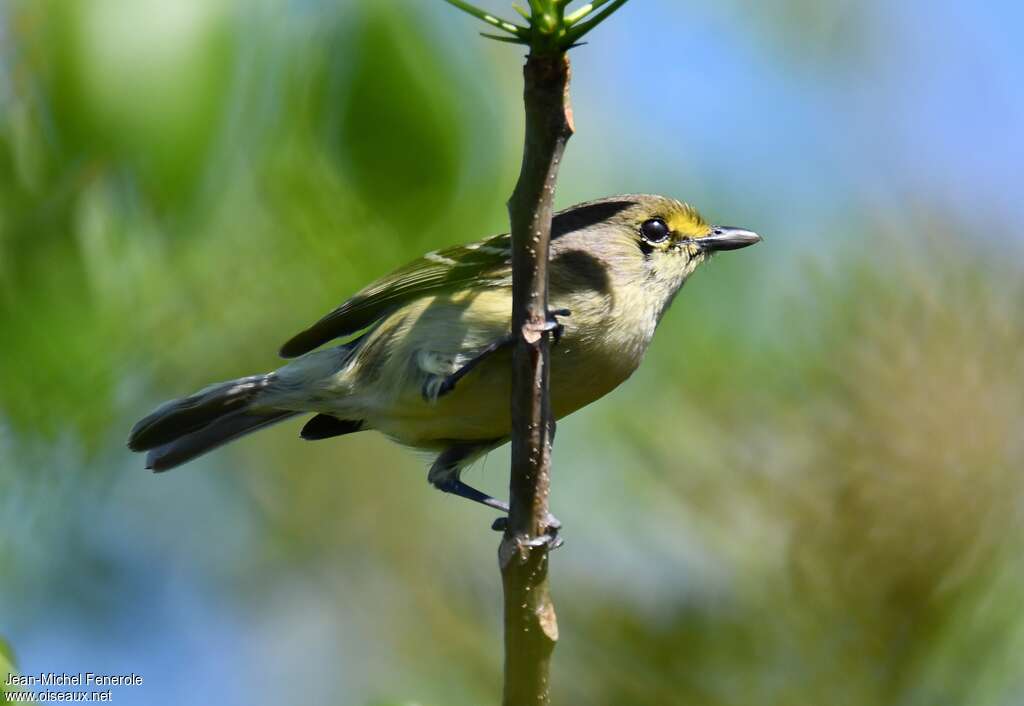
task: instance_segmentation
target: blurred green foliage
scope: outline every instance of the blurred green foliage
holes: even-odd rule
[[[373,435],[304,445],[289,424],[261,434],[165,477],[149,476],[122,446],[128,426],[155,403],[211,382],[272,368],[278,344],[362,285],[422,252],[505,229],[504,202],[519,166],[519,63],[504,48],[475,40],[472,27],[410,2],[20,1],[5,4],[0,123],[0,590],[0,631],[17,644],[26,673],[52,669],[48,658],[76,634],[81,669],[101,652],[114,668],[146,670],[146,703],[181,702],[172,685],[212,660],[251,687],[236,702],[280,702],[282,682],[301,681],[308,702],[473,704],[494,701],[501,670],[498,578],[488,517],[425,487],[423,461]],[[1024,689],[1021,530],[1024,334],[1021,262],[977,240],[978,227],[921,188],[915,199],[880,205],[869,200],[830,216],[827,239],[789,203],[764,213],[765,244],[715,262],[696,276],[667,315],[644,367],[613,396],[559,425],[553,502],[569,541],[553,558],[553,587],[563,633],[554,664],[556,702],[570,704],[851,704],[1014,704]],[[595,196],[612,181],[686,197],[686,188],[708,194],[729,221],[733,184],[640,154],[598,174],[601,155],[570,146],[562,192]],[[844,1],[815,6],[787,1],[758,7],[757,32],[838,57],[873,34],[834,31],[871,21]],[[505,454],[499,452],[471,474],[472,481],[503,495]],[[576,116],[582,130],[613,129],[594,114]],[[625,132],[603,142],[636,145]]]
[[[6,641],[0,638],[0,703],[8,703],[5,694],[9,692],[9,688],[6,685],[9,675],[15,672],[15,662],[13,652]]]

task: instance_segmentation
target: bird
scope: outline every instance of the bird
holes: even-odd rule
[[[285,343],[279,353],[291,361],[274,371],[210,385],[191,395],[162,404],[130,429],[128,448],[146,454],[146,468],[165,472],[242,436],[298,415],[312,414],[299,434],[305,440],[322,440],[374,429],[403,445],[437,454],[427,476],[434,487],[507,513],[507,504],[461,481],[461,473],[476,460],[507,441],[511,432],[512,282],[510,234],[501,234],[473,243],[431,252],[369,285]],[[552,219],[549,268],[550,327],[553,337],[550,359],[550,400],[554,418],[560,419],[608,394],[639,367],[667,308],[693,272],[716,253],[743,248],[762,241],[750,230],[712,225],[687,203],[659,195],[631,194],[593,200],[559,211]]]

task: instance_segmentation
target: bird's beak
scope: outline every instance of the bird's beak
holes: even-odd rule
[[[701,245],[706,251],[714,252],[739,249],[761,242],[761,237],[757,234],[746,229],[717,226],[712,228],[711,234],[698,239]]]

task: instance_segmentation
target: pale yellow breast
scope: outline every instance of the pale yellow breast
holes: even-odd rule
[[[443,447],[453,441],[502,439],[510,433],[510,385],[511,349],[493,354],[459,382],[454,391],[434,402],[426,401],[421,392],[427,374],[421,367],[424,350],[438,354],[430,360],[453,358],[482,347],[508,333],[510,294],[506,288],[421,299],[392,314],[371,333],[357,356],[337,382],[348,391],[338,402],[346,407],[345,415],[365,419],[367,424],[409,445],[427,448]],[[551,309],[569,308],[573,315],[562,319],[566,332],[551,354],[551,387],[553,411],[559,419],[605,395],[620,384],[636,369],[650,340],[654,324],[626,314],[626,299],[555,293]]]

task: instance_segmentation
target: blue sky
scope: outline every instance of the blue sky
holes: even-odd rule
[[[1024,158],[1024,52],[1014,31],[1024,25],[1024,9],[1010,2],[910,1],[862,4],[863,22],[849,28],[860,35],[841,57],[828,56],[815,41],[794,45],[766,35],[756,20],[701,4],[681,11],[675,2],[647,0],[628,4],[618,19],[597,31],[593,44],[576,51],[574,95],[581,127],[566,169],[605,149],[628,157],[634,168],[647,157],[653,168],[652,182],[677,174],[690,190],[735,193],[735,207],[743,216],[775,211],[798,231],[814,232],[818,214],[901,200],[910,192],[961,213],[963,217],[1013,224],[1024,216],[1018,173]],[[631,172],[622,181],[644,181]],[[607,144],[613,132],[618,144]]]

